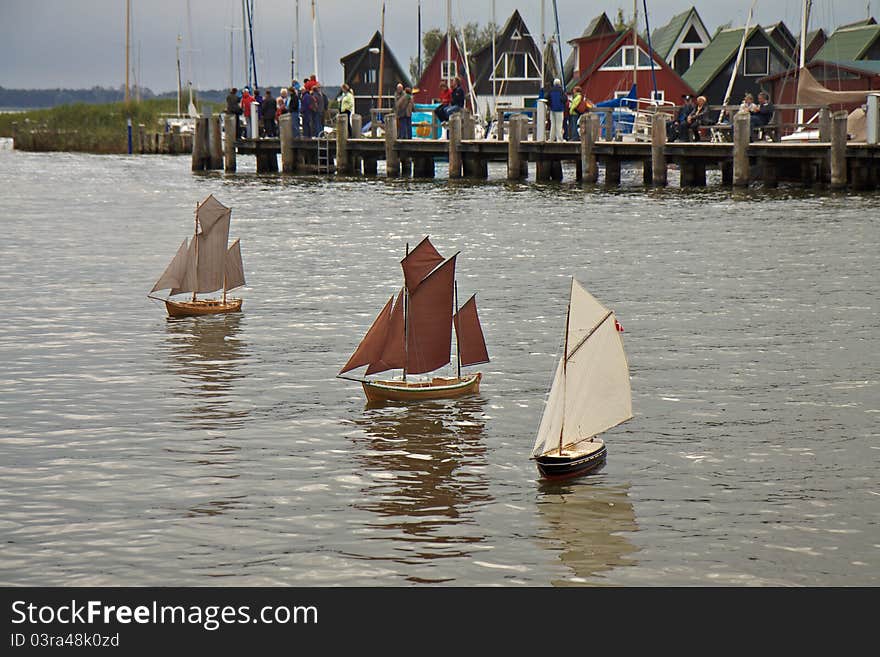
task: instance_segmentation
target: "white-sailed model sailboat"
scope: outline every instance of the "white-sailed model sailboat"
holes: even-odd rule
[[[604,441],[597,436],[633,417],[628,366],[618,323],[613,312],[602,305],[573,277],[565,330],[564,351],[557,367],[539,428],[532,455],[543,478],[552,479],[578,476],[596,470],[605,463],[607,450]]]
[[[195,229],[191,242],[184,238],[176,254],[147,296],[164,302],[169,315],[173,317],[208,315],[241,311],[242,298],[227,298],[227,291],[245,285],[239,238],[227,246],[232,211],[210,195],[195,209]],[[222,299],[197,299],[197,293],[210,293],[223,289]],[[163,299],[151,296],[153,292],[170,289],[169,298]],[[172,300],[170,296],[191,292],[191,300]]]

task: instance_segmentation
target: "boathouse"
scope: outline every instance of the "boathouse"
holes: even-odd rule
[[[681,76],[687,71],[699,55],[708,45],[711,41],[711,37],[696,9],[693,5],[686,11],[672,17],[667,24],[657,28],[651,33],[651,46],[656,54],[663,59]]]
[[[683,78],[697,94],[706,96],[710,105],[718,105],[722,103],[732,75],[745,28],[718,29],[709,45],[697,58]],[[791,69],[794,63],[759,24],[750,28],[747,34],[743,53],[735,79],[729,102],[737,105],[748,91],[756,95],[761,90],[760,79]],[[777,101],[771,96],[772,102]]]
[[[568,87],[580,86],[587,98],[597,102],[627,95],[633,84],[634,54],[633,31],[628,29],[617,32],[608,33],[604,31],[597,35],[573,40],[578,56],[577,73]],[[682,95],[695,92],[670,65],[655,53],[653,58],[648,55],[650,49],[641,35],[637,35],[638,58],[635,81],[639,97],[679,103]]]
[[[766,28],[767,35],[781,48],[790,59],[797,62],[798,56],[798,41],[791,32],[783,21],[777,23]]]
[[[463,57],[459,50],[457,39],[453,39],[447,46],[448,35],[446,34],[428,64],[423,71],[414,91],[414,102],[425,104],[439,102],[439,86],[441,81],[451,82],[453,78],[459,76],[467,94],[468,85],[465,65]],[[450,49],[447,58],[447,47]]]
[[[494,116],[496,105],[519,107],[533,105],[538,96],[541,80],[541,52],[519,12],[515,10],[506,22],[502,30],[496,35],[493,62],[493,47],[491,43],[472,54],[473,67],[471,71],[479,114]]]
[[[806,62],[810,62],[814,58],[816,54],[824,45],[827,40],[827,35],[824,29],[821,28],[808,32],[806,37],[805,60]],[[796,53],[799,53],[799,45],[800,41],[799,38]],[[795,56],[795,61],[798,61],[799,54]]]
[[[579,78],[581,70],[580,43],[585,40],[606,35],[612,38],[616,35],[617,31],[613,26],[606,13],[603,13],[592,19],[582,33],[580,37],[567,41],[571,48],[570,53],[564,65],[565,80],[569,87],[575,78]],[[594,49],[596,56],[601,53]]]
[[[339,59],[343,67],[343,80],[351,87],[355,97],[355,112],[369,120],[370,109],[379,106],[379,69],[382,56],[382,36],[377,30],[368,43],[361,48]],[[396,84],[401,83],[405,86],[411,86],[411,81],[385,41],[381,99],[381,107],[389,108],[393,106]]]
[[[851,61],[880,60],[880,26],[873,22],[873,18],[865,21],[836,29],[816,54],[815,59],[826,61]]]

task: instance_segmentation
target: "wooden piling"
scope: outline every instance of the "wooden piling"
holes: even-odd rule
[[[846,187],[847,183],[846,145],[847,139],[847,112],[843,111],[833,113],[832,121],[830,154],[831,186],[832,189],[841,189]]]
[[[209,129],[208,142],[208,168],[212,170],[217,170],[223,168],[223,158],[222,137],[220,121],[220,114],[215,114],[208,118]]]
[[[621,162],[619,158],[616,157],[612,157],[605,160],[605,186],[616,186],[620,184],[621,180]]]
[[[168,148],[167,152],[170,154],[177,154],[183,152],[182,143],[182,138],[180,129],[180,125],[173,125],[170,135],[166,135],[168,142],[167,146]],[[192,154],[196,152],[196,146],[195,131],[193,137],[193,147],[191,150]],[[207,138],[206,131],[206,127],[201,134],[203,134],[202,143],[203,145]],[[200,119],[195,119],[195,126],[197,127]]]
[[[826,107],[820,109],[819,114],[819,141],[827,143],[831,141],[832,119],[830,110]]]
[[[521,117],[518,115],[513,115],[510,120],[510,126],[508,142],[508,174],[507,176],[509,180],[519,180],[523,179],[521,162],[521,156],[519,151],[522,134],[520,127]]]
[[[347,174],[351,173],[351,169],[348,152],[349,126],[348,119],[348,114],[341,113],[336,116],[336,172],[339,174]]]
[[[750,116],[749,112],[739,111],[734,116],[733,142],[734,140],[733,153],[733,185],[743,187],[748,186],[750,182],[749,146],[751,133],[750,120]]]
[[[448,123],[449,136],[448,143],[448,170],[450,179],[457,179],[462,177],[462,156],[461,152],[462,130],[462,120],[461,113],[457,112],[450,117]]]
[[[778,187],[778,167],[777,162],[769,158],[763,158],[762,165],[762,174],[763,184],[765,188],[774,188]]]
[[[505,133],[504,128],[504,108],[496,108],[496,129],[497,141],[503,141]]]
[[[195,119],[194,134],[194,138],[191,159],[191,167],[192,171],[203,171],[206,167],[206,161],[208,153],[208,118],[201,116]]]
[[[236,115],[227,113],[223,115],[224,119],[225,144],[224,145],[224,170],[228,173],[236,172],[236,150],[235,143],[237,138],[236,129]]]
[[[668,176],[665,150],[667,138],[666,129],[666,115],[659,112],[653,116],[652,131],[652,155],[651,160],[652,182],[654,186],[666,186],[668,183]]]
[[[362,116],[356,113],[351,115],[351,126],[350,139],[358,139],[362,138]],[[362,169],[361,164],[361,157],[354,153],[350,153],[349,161],[352,174],[360,174]]]
[[[552,163],[549,159],[546,159],[543,152],[537,152],[535,160],[535,177],[536,181],[543,182],[551,180],[552,176],[552,171],[551,167]]]
[[[519,127],[520,135],[520,144],[528,141],[531,130],[528,119],[525,115],[520,115]],[[527,155],[520,157],[520,166],[521,178],[524,180],[528,178],[529,170],[529,160]]]
[[[469,110],[464,110],[460,113],[462,117],[461,121],[462,125],[461,139],[466,140],[474,140],[476,135],[475,128],[476,123],[474,115]]]
[[[282,114],[279,119],[279,132],[281,163],[281,168],[283,173],[293,173],[296,169],[296,154],[293,144],[293,120],[291,114]]]
[[[598,179],[598,165],[594,150],[594,146],[599,128],[599,118],[598,114],[588,113],[579,118],[580,126],[580,133],[581,147],[580,152],[582,175],[582,181],[586,183],[596,183]]]
[[[397,137],[397,119],[393,112],[385,115],[384,127],[385,131],[386,176],[395,178],[400,176],[400,159],[399,154],[396,149]]]

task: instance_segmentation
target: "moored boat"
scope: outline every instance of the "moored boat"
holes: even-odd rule
[[[477,311],[475,294],[458,309],[455,269],[457,254],[447,259],[442,257],[426,236],[401,262],[404,275],[404,285],[397,294],[390,297],[353,354],[337,376],[361,383],[368,402],[409,401],[450,398],[477,393],[482,379],[481,373],[462,376],[461,367],[486,363],[489,359]],[[412,375],[432,373],[450,363],[453,326],[457,337],[456,361],[457,375],[448,377],[433,375],[423,380],[413,380]],[[401,379],[371,379],[366,377],[393,369],[402,369]],[[345,373],[364,366],[368,367],[363,378],[344,377]]]
[[[242,299],[228,297],[227,292],[245,284],[239,238],[227,247],[231,215],[231,210],[209,195],[195,209],[195,229],[191,242],[184,239],[177,252],[147,296],[165,303],[169,317],[201,316],[241,311]],[[212,293],[222,289],[222,297],[218,299],[197,298],[197,293]],[[152,296],[153,292],[169,289],[169,297],[164,299]],[[192,294],[189,300],[177,300],[169,298],[178,294]]]
[[[546,479],[560,479],[588,474],[599,469],[605,464],[607,453],[605,441],[597,436],[633,417],[628,367],[620,335],[621,329],[612,311],[604,307],[573,278],[566,322],[563,354],[559,360],[532,452],[540,475]]]

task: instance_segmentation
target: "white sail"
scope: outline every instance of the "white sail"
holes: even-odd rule
[[[187,253],[188,245],[187,240],[185,237],[177,252],[150,292],[154,292],[158,290],[171,289],[179,288],[184,282],[187,269]]]
[[[559,447],[561,434],[563,444],[575,443],[599,434],[631,418],[632,410],[628,366],[613,312],[605,308],[577,282],[573,279],[569,314],[566,362],[560,361],[543,415],[533,451],[534,457]]]
[[[186,267],[182,277],[180,285],[171,289],[170,294],[172,296],[182,293],[192,293],[196,288],[196,248],[197,242],[195,238],[189,242],[189,244],[184,259]]]
[[[225,277],[226,289],[230,290],[245,285],[245,281],[240,246],[240,239],[236,239],[227,251],[225,262]]]
[[[230,219],[230,213],[227,212],[215,221],[209,232],[202,232],[196,236],[197,246],[197,276],[198,284],[197,293],[209,293],[223,288],[223,282],[226,265],[226,258]]]

